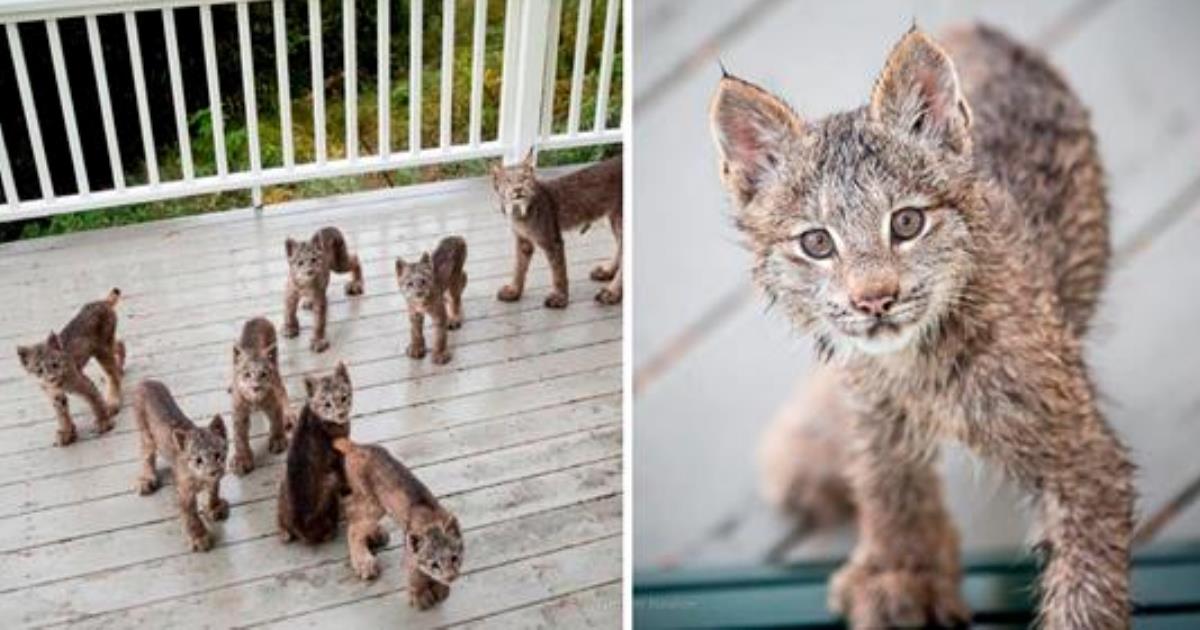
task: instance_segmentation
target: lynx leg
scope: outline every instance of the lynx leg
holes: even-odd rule
[[[448,326],[450,330],[455,330],[460,329],[463,321],[462,304],[462,295],[465,289],[467,282],[467,274],[464,272],[458,275],[452,282],[446,293],[446,297],[448,304]]]
[[[247,401],[242,400],[240,396],[235,395],[233,406],[234,454],[229,463],[229,470],[238,476],[242,476],[252,471],[255,467],[252,450],[249,441],[251,406]]]
[[[156,455],[157,448],[148,424],[147,413],[139,400],[135,398],[134,409],[134,420],[139,432],[140,444],[141,470],[136,483],[136,489],[140,495],[147,495],[153,493],[158,487],[158,481],[156,467]]]
[[[565,308],[568,304],[568,280],[565,247],[560,234],[551,242],[544,249],[551,271],[553,289],[544,302],[545,308],[558,309]]]
[[[903,416],[893,408],[882,405],[855,423],[855,449],[850,473],[859,512],[859,542],[848,562],[830,579],[829,606],[846,617],[853,628],[906,627],[932,625],[951,626],[968,622],[970,615],[960,595],[961,570],[959,563],[958,534],[943,505],[940,481],[930,461],[915,454],[912,449],[932,446],[915,447],[905,436]]]
[[[58,446],[66,446],[77,440],[77,432],[76,427],[70,415],[68,398],[65,392],[61,391],[48,394],[55,411],[59,427],[57,431],[55,445]]]
[[[98,433],[103,434],[112,429],[114,425],[110,415],[109,409],[96,386],[88,377],[77,371],[65,383],[67,390],[76,393],[85,399],[91,408],[96,420],[96,428]]]
[[[125,344],[122,340],[114,339],[113,348],[113,356],[117,359],[117,363],[123,377],[127,357]]]
[[[352,275],[351,281],[346,285],[345,290],[346,295],[353,296],[361,295],[364,290],[364,285],[363,274],[359,259],[356,254],[350,257],[349,271]]]
[[[220,481],[218,480],[211,484],[208,490],[208,498],[206,510],[208,514],[213,520],[220,521],[227,519],[229,512],[229,505],[228,501],[220,497]]]
[[[511,283],[502,287],[497,295],[499,300],[509,302],[519,300],[523,292],[528,271],[535,249],[534,245],[531,241],[520,236],[515,236],[515,264]]]
[[[434,337],[432,357],[432,362],[439,365],[443,365],[449,362],[451,358],[451,353],[447,350],[448,340],[448,325],[447,316],[442,308],[440,313],[435,313],[431,315],[431,319],[434,332]]]
[[[604,271],[603,265],[592,272],[592,278],[596,280],[610,280],[610,282],[596,294],[595,298],[599,303],[612,305],[620,303],[623,296],[623,285],[622,278],[623,274],[622,263],[623,241],[621,220],[619,215],[610,215],[610,223],[616,242],[616,251],[608,269],[608,277],[598,277],[596,271]]]
[[[180,510],[184,535],[188,539],[191,550],[203,552],[211,549],[213,542],[212,536],[200,518],[198,512],[196,491],[190,482],[183,480],[177,473],[176,480],[177,497]]]
[[[288,424],[286,394],[281,393],[276,398],[267,400],[263,407],[264,412],[268,419],[269,425],[268,452],[274,454],[282,453],[287,447],[287,432],[289,428]],[[276,388],[282,388],[282,384],[277,384]]]
[[[121,366],[121,361],[115,354],[112,349],[107,349],[96,354],[96,359],[108,378],[106,395],[109,415],[117,415],[121,406],[121,384],[123,373]]]
[[[326,331],[328,302],[327,297],[324,292],[320,292],[313,296],[315,327],[312,339],[310,343],[310,349],[314,352],[321,353],[328,349],[330,345],[326,337]]]
[[[424,315],[418,311],[410,311],[409,315],[410,327],[410,343],[407,349],[407,354],[410,358],[417,359],[422,359],[426,353],[426,349],[423,331],[424,323]]]
[[[623,244],[621,219],[619,215],[610,214],[609,217],[610,226],[616,242],[616,250],[613,258],[610,262],[601,264],[595,267],[591,272],[590,276],[592,280],[600,282],[606,282],[612,280],[617,273],[621,266],[622,260],[622,248]]]
[[[371,550],[371,542],[379,526],[379,519],[382,515],[380,511],[372,508],[365,499],[351,498],[346,503],[348,526],[348,541],[351,563],[357,575],[364,580],[372,580],[378,577],[380,569],[374,555]]]
[[[281,333],[285,338],[296,338],[299,334],[299,324],[297,316],[297,310],[300,300],[299,290],[289,281],[285,290],[284,311],[284,324]]]

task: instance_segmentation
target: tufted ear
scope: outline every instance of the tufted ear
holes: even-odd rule
[[[211,432],[219,437],[223,440],[227,440],[226,426],[222,416],[219,414],[215,414],[212,419],[208,427]]]
[[[403,259],[398,258],[395,262],[395,267],[396,273],[398,277],[402,277],[406,268],[406,264]]]
[[[297,241],[296,241],[290,237],[286,239],[285,244],[286,256],[291,257],[295,250],[298,245]]]
[[[240,363],[244,355],[244,351],[242,349],[239,344],[233,344],[233,350],[232,355],[234,364],[236,365]]]
[[[53,350],[62,350],[62,347],[59,336],[54,332],[50,332],[47,338],[46,343],[47,347]]]
[[[324,244],[321,239],[320,232],[313,234],[310,240],[313,247],[320,251],[324,251]]]
[[[17,346],[17,352],[21,363],[26,369],[30,368],[29,363],[32,356],[32,348],[25,346]]]
[[[901,132],[945,147],[957,153],[965,153],[970,149],[971,111],[962,93],[958,77],[952,61],[942,48],[924,33],[914,28],[907,33],[892,50],[873,90],[869,111],[872,118]]]
[[[268,360],[273,364],[277,364],[278,360],[278,350],[277,345],[273,344],[265,348],[265,355]]]
[[[187,438],[188,436],[186,431],[182,429],[174,429],[171,434],[171,438],[178,452],[182,452],[186,450]]]
[[[530,147],[527,152],[521,163],[521,165],[527,169],[532,169],[536,165],[534,152],[534,148]]]
[[[779,177],[786,157],[803,138],[807,131],[804,121],[782,100],[756,85],[726,74],[721,80],[710,107],[710,123],[712,135],[720,155],[720,168],[723,183],[739,205],[746,205],[770,182]]]
[[[303,380],[305,388],[307,398],[311,398],[315,391],[317,386],[317,382],[315,378],[311,376],[306,375]]]
[[[422,254],[420,259],[420,263],[425,264],[429,263],[431,260],[431,254],[427,251]]]
[[[456,538],[461,538],[461,531],[458,520],[455,516],[451,515],[445,523],[444,522],[443,528],[447,535]]]
[[[350,382],[350,377],[348,371],[348,367],[344,361],[339,361],[335,369],[334,375],[338,378],[348,383]]]

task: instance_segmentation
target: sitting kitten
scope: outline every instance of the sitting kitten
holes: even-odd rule
[[[325,337],[328,304],[326,293],[332,272],[352,274],[351,280],[345,287],[346,294],[352,296],[361,295],[363,291],[363,275],[358,257],[350,252],[342,234],[336,227],[326,227],[317,231],[309,241],[298,241],[288,238],[285,245],[289,266],[289,272],[285,296],[285,319],[283,335],[289,339],[299,335],[297,308],[303,297],[314,311],[315,326],[310,348],[315,352],[322,352],[330,346]]]
[[[95,415],[97,432],[103,434],[114,427],[111,417],[119,411],[121,400],[120,389],[125,359],[125,345],[116,338],[117,317],[115,309],[121,294],[119,289],[113,288],[105,299],[87,304],[58,334],[51,332],[45,342],[29,346],[18,346],[17,351],[23,367],[30,374],[40,379],[42,388],[50,399],[56,413],[59,425],[55,444],[62,447],[77,440],[77,431],[69,411],[67,393],[75,394],[84,398]],[[91,379],[83,373],[84,367],[93,356],[107,374],[107,405]]]
[[[1044,57],[985,26],[949,32],[944,49],[915,27],[893,48],[865,106],[818,120],[804,120],[778,97],[733,76],[723,77],[710,109],[722,181],[733,199],[736,221],[755,257],[754,282],[803,330],[813,332],[820,357],[833,364],[851,411],[844,452],[860,529],[856,550],[830,583],[830,605],[857,628],[956,624],[970,619],[961,595],[958,535],[944,502],[935,460],[939,441],[953,438],[1003,469],[1037,500],[1045,564],[1040,583],[1039,625],[1049,628],[1127,629],[1130,625],[1129,556],[1134,496],[1130,455],[1099,409],[1082,348],[1109,262],[1107,205],[1103,172],[1087,111]]]
[[[591,279],[609,283],[596,294],[595,299],[604,304],[618,304],[622,298],[622,157],[614,157],[553,180],[540,180],[535,176],[532,150],[522,163],[512,167],[494,166],[492,170],[494,188],[500,197],[501,209],[510,219],[516,242],[516,263],[512,282],[501,288],[497,296],[500,301],[517,301],[523,293],[528,268],[536,245],[543,250],[551,268],[553,289],[543,304],[549,308],[565,308],[568,303],[568,286],[567,269],[562,232],[583,226],[584,231],[594,221],[606,216],[616,241],[616,251],[611,262],[597,266],[591,273]]]
[[[260,411],[267,416],[270,428],[268,447],[269,453],[282,453],[287,447],[286,431],[290,428],[288,395],[279,371],[275,328],[269,320],[259,317],[246,321],[240,339],[233,347],[233,382],[231,386],[235,452],[230,468],[234,474],[241,476],[254,469],[253,453],[249,444],[250,417],[253,412]]]
[[[428,315],[432,321],[435,333],[432,361],[436,364],[445,364],[452,358],[447,349],[447,329],[456,330],[462,325],[462,294],[467,283],[467,276],[463,270],[467,254],[467,246],[465,240],[457,236],[450,236],[441,241],[432,256],[427,252],[415,263],[406,263],[401,259],[396,260],[396,272],[398,284],[406,299],[410,323],[411,342],[407,350],[409,358],[419,359],[425,357],[426,349],[423,333],[424,316]]]
[[[352,387],[346,365],[340,361],[332,375],[316,378],[309,376],[305,378],[307,398],[293,432],[278,500],[278,524],[281,537],[285,543],[297,538],[309,544],[317,544],[331,539],[336,535],[339,516],[339,499],[345,486],[341,454],[332,448],[332,439],[349,435],[352,400]]]
[[[217,521],[227,519],[230,504],[219,496],[220,482],[224,473],[227,447],[226,428],[221,415],[215,415],[207,428],[198,427],[180,410],[167,387],[158,381],[144,380],[136,387],[133,410],[141,440],[142,469],[137,480],[137,492],[142,495],[153,493],[159,486],[156,468],[156,456],[162,456],[170,464],[179,501],[184,533],[189,540],[192,551],[208,551],[213,545],[212,535],[198,515],[196,498],[204,490],[209,494],[204,508],[210,518]]]
[[[463,541],[458,521],[408,469],[380,446],[355,444],[347,438],[335,438],[332,446],[344,455],[345,474],[352,493],[346,501],[349,532],[348,539],[352,565],[360,578],[370,581],[379,575],[379,566],[370,548],[386,545],[389,537],[378,521],[386,514],[404,529],[406,537],[406,559],[410,605],[425,610],[447,598],[451,582],[458,576],[463,556]]]

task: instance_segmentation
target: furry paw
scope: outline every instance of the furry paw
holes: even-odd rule
[[[299,323],[295,324],[285,324],[281,331],[282,336],[286,338],[296,338],[299,334]]]
[[[229,502],[225,499],[221,498],[214,503],[210,503],[208,507],[209,516],[214,520],[218,521],[222,521],[228,518],[230,510]]]
[[[96,424],[96,430],[97,434],[104,434],[114,429],[115,423],[111,416],[103,418],[98,418]]]
[[[831,577],[828,603],[831,610],[845,617],[852,628],[904,627],[951,627],[964,626],[970,619],[970,613],[960,596],[958,578],[935,571],[916,572],[904,570],[885,570],[858,564],[847,564]]]
[[[421,359],[425,357],[426,353],[426,349],[424,345],[410,344],[407,348],[407,356],[413,359]]]
[[[284,452],[287,448],[288,441],[285,434],[269,436],[267,448],[269,453],[276,454]],[[290,422],[285,422],[285,430],[290,430]]]
[[[310,344],[311,351],[318,353],[324,352],[326,350],[331,346],[326,338],[313,338]]]
[[[420,610],[426,610],[436,605],[447,598],[449,591],[449,587],[433,580],[427,580],[419,585],[410,585],[410,605]]]
[[[365,553],[351,559],[355,572],[361,580],[368,581],[376,579],[380,573],[380,568],[377,559],[369,553]]]
[[[384,528],[379,527],[367,538],[366,542],[369,548],[373,550],[386,547],[390,540],[390,535]]]
[[[56,434],[55,446],[66,446],[72,444],[77,440],[77,432],[73,426],[68,429],[59,429]],[[100,425],[98,424],[98,430]]]
[[[135,485],[135,487],[139,495],[145,496],[153,493],[157,490],[159,486],[157,478],[153,477],[139,477]]]
[[[345,294],[348,296],[357,296],[362,295],[364,291],[364,287],[362,281],[351,281],[345,285]]]
[[[434,364],[441,365],[447,364],[452,358],[452,354],[448,351],[442,352],[434,352],[431,359]]]
[[[506,302],[513,302],[519,300],[522,294],[522,291],[516,287],[511,285],[505,285],[497,292],[497,299]]]
[[[252,453],[247,452],[237,452],[229,462],[229,470],[236,476],[243,476],[254,470],[255,466]]]
[[[191,551],[196,552],[207,552],[213,547],[213,538],[210,532],[203,530],[189,535],[189,540]]]
[[[447,323],[448,330],[457,330],[461,328],[463,323],[461,318],[450,318]]]
[[[590,274],[590,278],[594,281],[601,282],[606,282],[611,280],[615,275],[615,268],[609,268],[604,265],[598,265],[597,267],[593,268]]]
[[[622,294],[611,290],[606,287],[597,292],[595,296],[595,301],[601,304],[608,305],[614,305],[619,304],[622,300]]]
[[[562,309],[567,307],[568,303],[568,297],[565,293],[553,292],[544,299],[544,307],[552,309]]]

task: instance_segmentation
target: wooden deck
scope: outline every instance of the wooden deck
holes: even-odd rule
[[[68,448],[51,447],[55,425],[51,408],[10,350],[0,360],[0,627],[64,625],[122,628],[270,626],[287,627],[616,626],[621,618],[622,532],[622,309],[596,305],[587,271],[612,253],[612,237],[605,229],[567,237],[574,302],[563,312],[541,307],[550,276],[540,256],[531,270],[529,294],[518,304],[499,303],[493,296],[511,269],[512,240],[485,181],[467,181],[277,206],[259,215],[247,210],[0,246],[0,346],[34,342],[66,322],[80,305],[118,286],[124,291],[118,332],[128,345],[126,393],[141,378],[165,381],[187,413],[198,419],[229,410],[230,346],[245,320],[261,313],[280,325],[286,263],[282,241],[330,224],[339,226],[363,261],[367,294],[348,300],[336,279],[330,293],[329,351],[319,356],[308,351],[311,320],[301,313],[301,337],[282,341],[281,366],[293,398],[302,394],[301,375],[330,370],[339,358],[348,361],[356,391],[352,435],[358,441],[381,443],[404,462],[459,516],[466,537],[465,570],[445,604],[427,613],[409,609],[403,587],[401,535],[381,554],[382,576],[372,584],[357,580],[348,563],[344,532],[332,543],[313,548],[281,544],[275,532],[275,495],[284,457],[265,454],[265,419],[253,419],[252,445],[260,466],[245,478],[226,476],[222,491],[233,507],[229,519],[215,527],[217,544],[209,554],[190,553],[180,530],[173,492],[136,496],[138,441],[128,407],[121,411],[115,431],[98,438],[83,404],[71,401],[82,439]],[[408,325],[393,274],[394,257],[413,258],[449,233],[462,234],[469,244],[464,328],[450,335],[453,362],[440,367],[404,356]]]
[[[803,115],[813,117],[862,104],[891,46],[914,20],[931,33],[954,21],[983,19],[1044,50],[1091,110],[1110,184],[1115,262],[1087,350],[1108,417],[1135,454],[1140,512],[1153,513],[1200,473],[1194,446],[1200,438],[1200,338],[1194,334],[1200,262],[1200,81],[1199,4],[1168,0],[917,0],[899,3],[690,0],[639,0],[634,6],[636,48],[634,222],[636,272],[633,359],[636,379],[648,362],[724,300],[730,314],[689,345],[691,351],[636,395],[634,410],[634,568],[755,566],[788,529],[758,498],[754,455],[763,427],[809,369],[813,352],[777,311],[764,316],[764,304],[747,297],[750,257],[740,246],[718,178],[708,127],[708,101],[719,77],[718,58],[731,71],[784,94]],[[1017,492],[959,450],[949,450],[944,467],[950,506],[969,551],[1023,548],[1029,516]],[[794,553],[793,559],[836,557],[848,550],[853,538],[843,533],[811,540]],[[1192,505],[1161,532],[1163,540],[1200,540],[1200,505]]]

